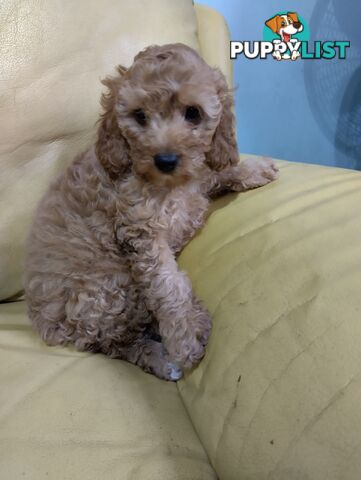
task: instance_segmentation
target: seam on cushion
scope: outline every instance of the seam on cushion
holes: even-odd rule
[[[0,300],[0,305],[2,304],[6,304],[20,302],[24,301],[25,297],[24,296],[24,289],[20,290],[16,293],[7,298],[3,299]]]
[[[185,402],[184,401],[182,394],[180,390],[177,381],[177,386],[178,394],[180,398],[185,412],[188,418],[190,423],[192,426],[196,436],[205,454],[209,464],[214,472],[215,476],[216,476],[216,480],[220,480],[217,472],[208,454],[208,452],[202,442],[197,429],[196,428],[189,411]]]

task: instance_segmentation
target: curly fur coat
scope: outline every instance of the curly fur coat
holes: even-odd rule
[[[233,102],[223,74],[217,69],[209,67],[194,50],[180,44],[150,47],[139,53],[129,70],[119,65],[116,76],[103,80],[107,90],[101,101],[104,112],[100,120],[95,146],[77,157],[66,171],[54,181],[40,203],[27,243],[25,286],[30,320],[48,345],[74,344],[77,349],[99,352],[134,363],[163,379],[176,380],[181,377],[183,368],[190,368],[202,358],[212,328],[209,313],[194,294],[189,279],[177,266],[176,255],[202,225],[210,198],[229,191],[241,191],[263,185],[276,178],[276,169],[272,161],[266,159],[239,161],[234,129]]]

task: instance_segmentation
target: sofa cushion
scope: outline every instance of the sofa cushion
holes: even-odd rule
[[[113,0],[91,1],[85,0],[53,2],[21,1],[9,0],[0,4],[0,53],[2,68],[0,87],[1,104],[0,109],[0,128],[1,132],[0,151],[0,300],[9,297],[21,289],[21,278],[24,240],[36,204],[51,180],[78,153],[85,149],[93,140],[96,121],[100,112],[99,99],[102,87],[99,79],[114,72],[114,66],[120,63],[128,66],[137,52],[150,44],[158,43],[183,42],[198,50],[196,15],[191,0],[155,0],[148,2],[141,0]]]
[[[352,480],[360,478],[361,464],[361,320],[361,214],[361,172],[310,165],[280,162],[280,179],[260,189],[222,198],[216,203],[205,227],[185,249],[180,258],[180,264],[189,274],[195,290],[208,307],[215,322],[205,358],[197,368],[178,384],[185,404],[213,465],[221,479],[288,480],[293,479]]]
[[[80,353],[68,348],[46,347],[32,330],[26,315],[24,301],[0,305],[0,465],[1,479],[57,480],[88,480],[141,479],[208,480],[216,477],[182,404],[176,384],[160,380],[123,361],[110,359],[102,355]]]

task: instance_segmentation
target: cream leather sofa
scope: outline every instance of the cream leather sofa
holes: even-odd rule
[[[163,480],[354,480],[361,478],[361,215],[361,173],[279,161],[281,176],[277,182],[255,191],[225,197],[214,203],[207,224],[180,256],[180,265],[189,273],[195,289],[213,314],[214,326],[207,353],[200,366],[177,384],[161,381],[124,362],[62,348],[47,348],[31,330],[21,295],[23,243],[35,205],[52,177],[94,139],[94,126],[99,110],[100,78],[111,72],[116,63],[130,64],[134,54],[148,44],[180,41],[197,48],[209,63],[220,66],[232,82],[231,66],[228,57],[228,33],[223,19],[213,10],[192,4],[191,0],[102,0],[24,1],[6,0],[0,3],[1,22],[0,145],[0,307],[0,478],[6,480],[97,480],[130,479]]]

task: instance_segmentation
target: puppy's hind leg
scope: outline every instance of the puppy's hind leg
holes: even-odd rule
[[[74,285],[70,294],[55,289],[53,295],[49,291],[46,298],[35,291],[27,289],[28,297],[29,315],[34,325],[45,342],[50,345],[59,345],[74,344],[77,350],[98,353],[102,353],[111,357],[121,359],[137,365],[145,371],[167,380],[176,381],[182,376],[182,372],[169,358],[164,348],[156,325],[152,320],[149,313],[138,299],[138,293],[133,289],[129,288],[126,293],[127,299],[131,298],[132,309],[125,304],[125,297],[120,288],[107,289],[105,279],[100,287],[97,282],[88,285],[88,289],[78,287]],[[129,326],[129,318],[137,318],[140,322],[133,330]],[[41,278],[37,284],[43,284],[45,279]]]
[[[116,309],[115,298],[108,300],[108,304],[104,305],[104,295],[100,295],[103,303],[96,298],[91,298],[89,310],[83,311],[77,323],[78,337],[75,341],[76,347],[81,350],[90,350],[94,352],[100,352],[111,357],[127,361],[140,367],[146,372],[166,380],[175,381],[182,377],[182,372],[170,359],[161,341],[156,324],[140,300],[136,289],[129,288],[126,293],[127,298],[132,300],[128,306],[124,306],[125,310],[121,311],[124,304],[120,301]],[[133,329],[129,325],[129,319],[138,319]],[[114,312],[110,312],[110,304],[114,308]]]

